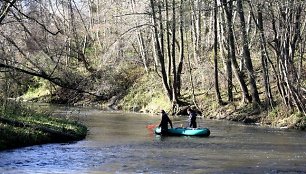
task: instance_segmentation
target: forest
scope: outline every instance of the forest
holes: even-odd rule
[[[174,113],[178,113],[181,107],[192,105],[202,111],[206,117],[248,122],[265,121],[271,125],[271,120],[281,118],[284,122],[277,126],[291,126],[305,130],[306,114],[306,30],[306,2],[301,0],[166,0],[0,0],[0,85],[1,107],[7,107],[10,99],[27,100],[28,95],[36,95],[35,100],[52,103],[71,104],[82,102],[113,106],[117,109],[154,112],[166,105]],[[237,116],[228,118],[231,114]]]

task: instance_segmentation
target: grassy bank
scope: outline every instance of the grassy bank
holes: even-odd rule
[[[75,121],[70,120],[61,118],[57,118],[53,117],[49,114],[43,113],[37,113],[33,111],[27,109],[18,104],[10,104],[9,106],[3,107],[0,110],[0,150],[9,149],[27,146],[40,144],[51,143],[66,142],[75,141],[79,140],[84,139],[87,133],[87,128],[83,125]]]
[[[161,80],[155,80],[159,78],[156,73],[148,73],[146,74],[145,74],[136,81],[135,82],[132,87],[129,88],[126,94],[118,103],[118,108],[126,111],[139,112],[151,113],[158,112],[162,109],[167,110],[165,111],[170,111],[171,105],[164,92]]]
[[[250,104],[242,103],[238,95],[235,96],[235,101],[224,105],[223,106],[219,105],[215,99],[215,95],[213,90],[200,90],[197,88],[195,92],[196,105],[201,112],[203,117],[211,119],[222,119],[250,124],[256,123],[265,126],[280,128],[291,128],[305,130],[306,128],[306,116],[301,113],[292,111],[290,112],[280,104],[277,104],[273,109],[269,109],[263,106],[255,108]],[[168,111],[171,111],[171,104],[165,96],[161,80],[155,80],[160,78],[153,72],[144,75],[136,81],[133,87],[129,88],[127,94],[118,103],[120,109],[130,111],[156,113],[162,108]],[[194,105],[191,99],[191,89],[187,86],[190,84],[186,84],[182,91],[182,95],[180,99],[189,104]]]

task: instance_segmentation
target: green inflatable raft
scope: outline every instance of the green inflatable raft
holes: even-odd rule
[[[179,136],[197,136],[208,137],[210,134],[210,130],[207,128],[189,128],[177,127],[175,128],[170,128],[166,134],[166,135]],[[161,135],[161,129],[162,128],[158,127],[156,128],[155,129],[155,134],[160,135]]]

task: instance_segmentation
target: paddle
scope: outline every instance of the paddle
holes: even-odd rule
[[[158,126],[160,124],[158,123],[156,124],[151,124],[146,126],[146,128],[151,129],[152,129]]]

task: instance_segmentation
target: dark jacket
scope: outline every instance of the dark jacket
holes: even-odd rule
[[[196,117],[197,115],[195,111],[191,110],[189,114],[189,127],[196,128],[197,128]]]
[[[160,128],[161,126],[161,131],[163,132],[167,132],[168,130],[168,122],[170,125],[172,129],[173,127],[172,122],[166,113],[164,113],[166,112],[162,113],[162,117],[161,121],[159,125]]]

